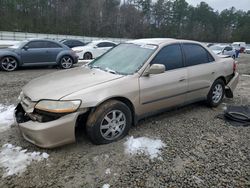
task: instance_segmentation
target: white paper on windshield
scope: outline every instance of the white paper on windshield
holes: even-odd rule
[[[157,46],[148,44],[144,44],[146,45],[141,45],[140,47],[153,50],[157,48]]]

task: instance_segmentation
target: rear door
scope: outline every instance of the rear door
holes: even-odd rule
[[[184,43],[182,45],[185,56],[185,66],[187,67],[188,77],[188,88],[187,97],[188,101],[196,100],[205,98],[207,95],[210,88],[210,87],[214,81],[216,76],[216,69],[217,67],[213,57],[211,55],[204,47],[198,44],[194,43]]]
[[[150,64],[161,64],[165,65],[166,69],[164,73],[160,74],[145,76],[140,77],[139,81],[140,85],[140,101],[143,113],[148,113],[169,107],[184,103],[186,101],[187,81],[187,69],[183,63],[183,56],[181,50],[180,44],[172,44],[162,48],[152,61]]]
[[[46,41],[30,41],[30,42],[25,45],[25,46],[21,51],[21,58],[23,63],[25,64],[36,63],[40,63],[47,62],[47,56]]]
[[[46,51],[47,49],[46,54],[47,54],[46,61],[49,62],[56,62],[57,57],[60,52],[63,49],[62,46],[56,43],[51,41],[47,41],[46,44]]]

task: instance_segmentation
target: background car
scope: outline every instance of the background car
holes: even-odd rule
[[[246,47],[245,52],[248,54],[250,54],[250,44],[247,44]]]
[[[236,42],[232,43],[232,46],[237,50],[239,50],[239,53],[244,53],[246,48],[246,43],[244,42]]]
[[[83,59],[87,60],[96,58],[100,56],[109,50],[117,45],[117,44],[111,41],[105,40],[101,40],[99,41],[93,41],[88,44],[85,46],[81,46],[73,48],[72,50],[75,51],[79,58],[79,59]]]
[[[235,49],[231,46],[227,45],[229,46],[216,45],[211,46],[209,47],[215,54],[220,55],[228,55],[232,57],[234,59],[236,58],[236,54]]]
[[[72,48],[80,46],[84,46],[88,43],[85,43],[82,41],[74,39],[64,39],[59,41],[70,48]]]
[[[78,58],[74,51],[73,51],[68,47],[58,42],[52,40],[42,39],[32,39],[30,40],[26,40],[19,43],[8,48],[0,50],[0,66],[2,70],[9,71],[15,71],[18,67],[31,66],[38,66],[59,65],[61,68],[66,69],[71,68],[74,64],[78,62]]]

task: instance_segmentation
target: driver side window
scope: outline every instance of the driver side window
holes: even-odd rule
[[[178,44],[171,44],[173,45],[169,45],[162,48],[151,62],[151,66],[153,64],[161,64],[165,65],[166,69],[167,70],[165,71],[170,70],[181,68],[183,67],[183,59],[180,45]]]
[[[46,47],[46,43],[42,41],[33,41],[29,42],[26,46],[29,46],[27,47],[31,49],[36,48],[45,48]]]

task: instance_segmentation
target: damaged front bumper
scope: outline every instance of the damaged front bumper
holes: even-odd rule
[[[239,81],[239,73],[237,72],[235,72],[233,77],[226,86],[225,89],[225,93],[226,97],[231,98],[233,98],[233,92],[235,89]]]
[[[32,118],[37,116],[32,116],[27,114],[21,104],[18,104],[15,111],[15,120],[21,132],[21,133],[26,140],[40,147],[45,148],[52,148],[63,145],[71,143],[75,141],[75,127],[77,120],[78,116],[85,112],[82,112],[84,111],[78,112],[79,111],[73,113],[67,114],[60,117],[43,122],[40,122]]]

